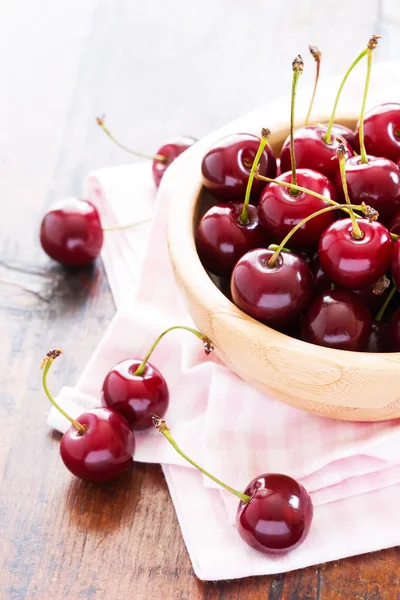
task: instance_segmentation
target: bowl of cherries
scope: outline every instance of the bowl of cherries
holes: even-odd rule
[[[306,121],[296,118],[296,90],[304,65],[300,54],[292,62],[292,95],[249,114],[193,145],[170,167],[160,187],[160,200],[170,202],[168,230],[169,251],[174,271],[197,327],[214,342],[216,353],[229,368],[258,389],[304,410],[339,419],[372,421],[400,417],[400,166],[400,92],[389,82],[393,64],[377,65],[370,85],[372,58],[380,36],[374,36],[347,70],[330,111],[330,95],[320,86],[319,101],[311,112],[315,89]],[[360,100],[353,94],[345,99],[340,96],[348,78],[357,81]],[[365,72],[351,73],[357,63],[364,63]],[[319,70],[320,54],[314,46],[311,50]]]

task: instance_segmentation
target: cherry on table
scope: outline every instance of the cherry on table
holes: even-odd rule
[[[156,186],[158,188],[167,169],[177,158],[197,141],[197,139],[186,136],[171,141],[159,148],[156,155],[152,161],[152,175]],[[163,161],[155,157],[164,157]]]

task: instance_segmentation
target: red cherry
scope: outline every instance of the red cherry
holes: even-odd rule
[[[322,268],[332,282],[342,287],[352,289],[358,289],[370,286],[375,282],[386,272],[391,259],[393,246],[389,231],[380,222],[370,222],[365,219],[359,219],[358,223],[363,234],[362,238],[358,239],[353,236],[352,224],[351,219],[347,218],[332,223],[321,236],[319,246],[319,259]]]
[[[398,210],[392,217],[390,220],[388,224],[388,228],[390,232],[396,234],[396,235],[400,235],[400,210]]]
[[[40,240],[43,250],[53,259],[67,266],[84,266],[93,261],[100,253],[103,242],[103,230],[97,209],[88,200],[79,200],[75,198],[70,198],[59,202],[51,207],[43,218],[40,231]]]
[[[244,255],[238,262],[233,271],[231,281],[231,292],[234,303],[247,314],[270,326],[275,327],[287,326],[304,311],[313,294],[313,279],[310,269],[302,259],[292,253],[280,252],[274,267],[266,265],[275,252],[265,249],[256,249]]]
[[[367,343],[365,350],[367,352],[375,352],[373,353],[388,352],[388,327],[387,323],[377,322],[379,321],[374,321],[372,324]]]
[[[397,308],[390,320],[388,326],[388,347],[389,351],[394,352],[400,352],[400,308]]]
[[[367,153],[372,155],[389,159],[396,162],[400,159],[400,103],[395,103],[391,102],[378,105],[366,113],[364,121],[364,140]],[[357,137],[359,133],[359,123],[356,130]]]
[[[222,200],[243,200],[253,162],[260,144],[260,137],[244,133],[228,135],[210,148],[203,158],[201,167],[204,186],[216,197]],[[276,174],[276,161],[270,146],[267,144],[261,156],[259,174],[273,178]],[[261,180],[254,180],[252,188],[251,199],[253,204],[257,201],[265,185]]]
[[[328,203],[314,196],[301,192],[297,196],[288,188],[283,187],[275,183],[270,183],[264,190],[259,201],[258,212],[261,223],[271,236],[274,241],[279,243],[300,221],[317,211],[327,207]],[[305,223],[290,239],[290,247],[297,248],[309,247],[317,244],[322,233],[334,220],[335,216],[333,212],[327,212]],[[297,185],[311,190],[333,200],[337,199],[335,189],[328,178],[318,172],[307,169],[297,169]],[[276,179],[279,181],[291,183],[293,173],[287,172]]]
[[[398,166],[390,160],[383,158],[368,156],[368,163],[361,163],[361,156],[353,156],[346,161],[346,179],[350,199],[353,204],[360,204],[364,202],[376,209],[379,213],[380,219],[386,222],[396,211],[400,209],[400,170]],[[340,194],[343,199],[340,173],[337,173],[335,180],[336,189],[341,190]]]
[[[153,159],[152,164],[152,170],[153,178],[156,186],[158,188],[167,169],[175,159],[191,146],[195,143],[196,139],[189,137],[184,137],[170,142],[164,145],[157,151],[156,155],[166,157],[165,161]]]
[[[365,349],[370,331],[372,320],[371,314],[363,301],[353,291],[337,289],[323,292],[316,297],[302,319],[301,336],[304,341],[318,345],[338,349],[360,351]]]
[[[169,393],[167,384],[163,376],[157,368],[147,362],[142,375],[136,376],[135,372],[143,361],[139,359],[129,359],[116,364],[107,375],[104,381],[102,391],[102,399],[104,405],[121,413],[133,430],[142,430],[152,426],[152,413],[156,413],[163,417],[166,412],[169,402]]]
[[[90,482],[103,482],[117,477],[127,470],[132,463],[132,458],[135,447],[135,438],[126,421],[120,414],[107,408],[95,408],[81,415],[75,420],[88,429],[83,433],[78,432],[73,424],[63,435],[60,446],[60,454],[65,465],[75,476]]]
[[[247,487],[244,493],[251,497],[249,502],[240,501],[237,513],[236,523],[237,529],[242,539],[251,547],[261,552],[274,554],[292,550],[304,541],[309,532],[313,516],[313,507],[311,499],[308,493],[302,485],[290,477],[282,474],[264,474],[255,478]]]
[[[323,138],[326,132],[327,128],[322,126],[306,126],[295,129],[294,136],[294,144],[296,160],[296,164],[298,168],[306,168],[320,172],[333,182],[336,174],[339,170],[338,161],[331,158],[336,158],[336,152],[341,141],[337,136],[332,134],[330,144],[326,143]],[[283,145],[281,153],[281,168],[282,172],[291,170],[290,145],[290,138],[288,137]],[[345,145],[349,156],[353,156],[353,151],[349,143],[345,140]]]
[[[356,149],[358,145],[358,139],[355,132],[349,128],[343,125],[339,124],[334,124],[332,128],[332,132],[336,137],[340,137],[346,141],[353,149]]]
[[[203,266],[210,272],[221,276],[230,275],[237,261],[247,252],[255,248],[267,246],[267,235],[260,223],[256,207],[248,205],[248,222],[245,226],[239,219],[243,208],[243,203],[239,202],[219,204],[208,210],[199,223],[196,235],[196,244],[198,253]]]

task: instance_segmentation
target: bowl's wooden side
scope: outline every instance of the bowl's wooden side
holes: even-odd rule
[[[170,257],[178,284],[185,294],[191,316],[196,324],[214,343],[218,355],[229,368],[259,390],[298,407],[321,415],[348,420],[383,420],[400,416],[400,354],[376,354],[349,352],[320,347],[291,338],[257,322],[237,308],[213,283],[199,261],[194,242],[194,229],[203,210],[202,203],[205,197],[201,192],[200,165],[205,151],[213,141],[232,131],[259,132],[262,124],[262,110],[250,115],[246,127],[239,121],[198,143],[181,157],[177,166],[168,173],[161,188],[160,202],[167,201],[173,196],[170,208],[168,235]],[[273,132],[272,144],[278,151],[287,134],[287,127],[282,116],[271,128]],[[338,122],[354,126],[357,117],[348,109],[345,114],[338,115]],[[327,122],[327,115],[322,112],[314,122]]]

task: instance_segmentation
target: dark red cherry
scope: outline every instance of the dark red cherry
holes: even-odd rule
[[[75,198],[69,198],[53,205],[43,217],[40,230],[40,240],[43,250],[53,259],[67,266],[83,266],[92,262],[100,253],[103,242],[103,231],[98,211],[89,201]]]
[[[390,352],[400,352],[400,308],[397,308],[393,314],[389,322],[388,327],[388,348]]]
[[[370,312],[362,299],[350,290],[335,289],[323,292],[316,297],[302,319],[301,336],[304,341],[318,345],[338,349],[360,351],[365,349],[370,331],[372,320]]]
[[[328,203],[311,195],[302,192],[295,196],[290,189],[271,182],[264,190],[260,198],[258,209],[260,221],[275,242],[280,243],[285,236],[301,221],[317,211],[327,207]],[[322,233],[335,219],[335,215],[333,211],[321,215],[312,219],[303,225],[290,239],[289,244],[291,248],[298,248],[311,247],[317,245]],[[335,189],[328,178],[318,172],[307,169],[297,169],[297,185],[311,190],[333,200],[337,199]],[[283,182],[290,183],[292,178],[291,172],[286,172],[276,179]]]
[[[295,130],[294,137],[294,143],[297,168],[306,168],[320,172],[333,182],[336,174],[339,169],[339,163],[336,157],[336,151],[341,141],[334,135],[331,136],[331,143],[327,144],[323,138],[326,132],[326,127],[320,126],[304,126]],[[291,170],[290,147],[290,141],[289,136],[284,143],[281,153],[281,167],[282,173]],[[349,157],[354,155],[353,151],[349,143],[345,142]]]
[[[196,244],[198,253],[203,266],[210,272],[220,276],[230,275],[237,261],[247,252],[253,249],[268,246],[268,240],[267,235],[260,223],[256,207],[248,205],[248,222],[245,226],[239,220],[243,207],[243,203],[239,202],[219,204],[208,210],[199,223],[196,235]]]
[[[125,419],[116,411],[106,408],[96,408],[86,412],[76,419],[80,424],[85,425],[88,430],[84,433],[79,433],[73,425],[68,429],[61,439],[60,450],[61,457],[65,465],[75,476],[90,482],[103,482],[118,477],[132,464],[132,458],[135,447],[135,437]]]
[[[167,384],[163,376],[157,368],[147,362],[143,375],[137,376],[135,372],[143,361],[139,359],[129,359],[116,364],[107,375],[104,381],[102,391],[102,401],[104,405],[119,412],[129,424],[132,430],[141,430],[152,427],[152,414],[155,413],[161,417],[165,415],[169,402],[169,393]]]
[[[368,156],[368,163],[362,164],[360,156],[353,156],[346,161],[346,179],[350,199],[353,204],[360,204],[364,202],[376,209],[379,213],[379,219],[386,223],[394,213],[400,209],[400,168],[392,161],[385,158],[379,158],[372,156]],[[341,187],[341,180],[340,173],[337,173],[335,180],[336,189],[340,190],[339,195],[342,202],[344,198]]]
[[[358,239],[353,236],[352,224],[350,217],[336,221],[329,226],[321,236],[319,246],[319,259],[322,268],[332,282],[340,287],[352,289],[358,289],[370,286],[378,280],[387,270],[391,259],[393,246],[390,234],[386,227],[378,222],[370,222],[365,219],[357,220],[364,237]]]
[[[201,166],[203,182],[204,186],[217,198],[225,201],[236,200],[243,200],[245,193],[252,165],[260,144],[260,137],[244,133],[232,134],[219,141],[210,148],[203,158]],[[260,163],[260,174],[272,178],[276,176],[276,160],[268,143],[261,156]],[[263,181],[255,179],[252,186],[251,197],[251,203],[256,203],[265,185]]]
[[[187,137],[183,137],[164,145],[158,150],[156,154],[166,157],[167,160],[163,162],[159,160],[153,160],[152,165],[152,169],[153,179],[157,188],[158,188],[167,169],[175,159],[196,142],[195,138]]]
[[[267,262],[275,252],[265,249],[255,249],[244,255],[238,262],[233,271],[231,281],[231,290],[233,301],[245,313],[266,324],[278,328],[287,326],[303,312],[313,295],[313,279],[310,269],[302,259],[291,253],[281,252],[274,267],[268,267]]]
[[[307,536],[310,528],[313,516],[313,507],[311,499],[308,493],[302,485],[290,477],[282,474],[263,474],[251,481],[244,493],[252,497],[248,503],[241,501],[238,508],[236,521],[237,529],[242,539],[251,547],[264,553],[279,554],[293,549],[303,542]]]
[[[374,321],[371,327],[367,343],[365,350],[367,352],[375,352],[373,353],[388,352],[388,327],[387,323],[377,322],[379,321]]]
[[[364,121],[364,135],[365,147],[368,154],[389,159],[396,162],[400,159],[400,103],[387,103],[376,106],[366,113]],[[359,135],[358,123],[355,135]]]
[[[390,267],[391,274],[395,285],[398,290],[400,289],[400,237],[393,245],[393,250],[391,262]]]
[[[358,139],[354,131],[347,127],[343,125],[339,124],[334,124],[332,128],[332,132],[336,137],[340,137],[344,139],[353,149],[357,149]]]
[[[388,224],[388,228],[390,232],[396,234],[396,235],[400,235],[400,210],[398,210],[392,217],[390,220]]]

